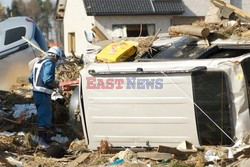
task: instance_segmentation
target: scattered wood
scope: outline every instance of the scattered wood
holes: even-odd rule
[[[8,118],[3,117],[0,119],[2,119],[9,122],[16,124],[21,124],[19,123],[18,122]]]
[[[179,34],[192,35],[200,37],[207,38],[210,33],[209,29],[208,28],[200,27],[195,27],[191,25],[181,25],[177,26],[173,26],[169,27],[168,31],[170,35],[177,35]]]
[[[205,23],[212,24],[216,24],[221,22],[221,18],[220,9],[216,7],[212,8],[211,7],[208,11],[206,16],[205,17]]]
[[[114,154],[102,154],[99,156],[107,158],[110,158],[116,155]]]
[[[234,154],[234,158],[239,158],[237,159],[244,158],[249,158],[250,156],[250,147],[248,148],[246,148]]]
[[[176,158],[184,159],[188,157],[190,155],[194,153],[187,153],[189,152],[185,153],[180,151],[175,148],[171,147],[164,146],[160,145],[157,150],[157,152],[163,153],[167,153],[174,154]]]
[[[71,50],[71,55],[72,53],[73,58],[78,59],[73,50]]]
[[[0,132],[12,130],[16,127],[12,124],[11,124],[4,122],[1,121],[1,117],[0,120],[2,123],[0,125]]]
[[[143,54],[150,51],[151,49],[152,51],[151,47],[153,43],[157,38],[158,40],[158,36],[161,30],[160,28],[154,36],[151,36],[145,39],[138,41],[139,44],[137,48],[137,55],[135,59],[136,59],[140,58]]]
[[[107,36],[96,26],[94,26],[91,30],[93,31],[100,40],[108,40]]]
[[[159,161],[165,159],[171,159],[172,157],[173,156],[169,153],[152,152],[151,152],[138,152],[137,155],[138,158],[149,159]]]
[[[92,153],[84,153],[82,154],[77,158],[73,161],[68,164],[68,167],[75,167],[81,163],[88,158],[91,154]]]
[[[242,37],[250,37],[250,30],[249,30],[245,32],[243,32],[241,33]]]

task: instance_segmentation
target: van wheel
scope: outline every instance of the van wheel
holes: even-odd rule
[[[71,96],[69,106],[69,123],[72,127],[75,132],[79,138],[84,138],[84,136],[83,132],[81,119],[79,105],[79,86],[77,86],[74,90]]]

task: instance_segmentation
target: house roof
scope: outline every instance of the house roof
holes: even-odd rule
[[[176,14],[180,14],[184,13],[184,8],[182,0],[84,0],[85,7],[88,15],[104,16],[113,15],[158,15],[167,14],[171,15]]]

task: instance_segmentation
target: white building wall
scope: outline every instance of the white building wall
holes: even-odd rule
[[[183,0],[184,8],[185,12],[184,12],[183,16],[204,16],[206,15],[209,8],[212,4],[211,4],[210,0]],[[225,2],[230,3],[230,0],[224,0]],[[245,1],[250,1],[248,0],[242,0]],[[240,1],[238,0],[233,0],[236,1]]]
[[[250,12],[250,1],[248,0],[230,0],[231,4],[237,7],[247,11]]]
[[[68,0],[66,6],[66,8],[64,18],[64,48],[66,56],[71,55],[71,53],[69,53],[68,46],[68,33],[75,33],[76,48],[76,52],[75,54],[79,56],[85,52],[86,46],[86,45],[90,44],[86,40],[84,31],[89,29],[90,30],[92,26],[91,26],[94,21],[94,17],[88,16],[90,17],[87,17],[83,2],[83,0]]]
[[[160,28],[161,30],[160,34],[161,33],[166,33],[169,26],[171,26],[171,16],[162,16],[158,15],[152,16],[148,15],[146,16],[95,16],[95,25],[99,27],[102,30],[104,30],[105,34],[106,35],[110,38],[112,38],[112,27],[113,25],[122,24],[155,24],[155,29],[156,33]]]

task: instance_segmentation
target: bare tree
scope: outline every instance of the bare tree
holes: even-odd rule
[[[0,5],[0,20],[4,19],[5,17],[5,8],[4,7]]]
[[[25,2],[22,0],[13,0],[12,3],[11,8],[8,8],[7,10],[8,16],[27,16],[31,17],[34,21],[38,23],[39,26],[44,33],[47,39],[48,40],[51,27],[51,20],[53,12],[53,8],[50,0],[33,0],[25,1]]]

